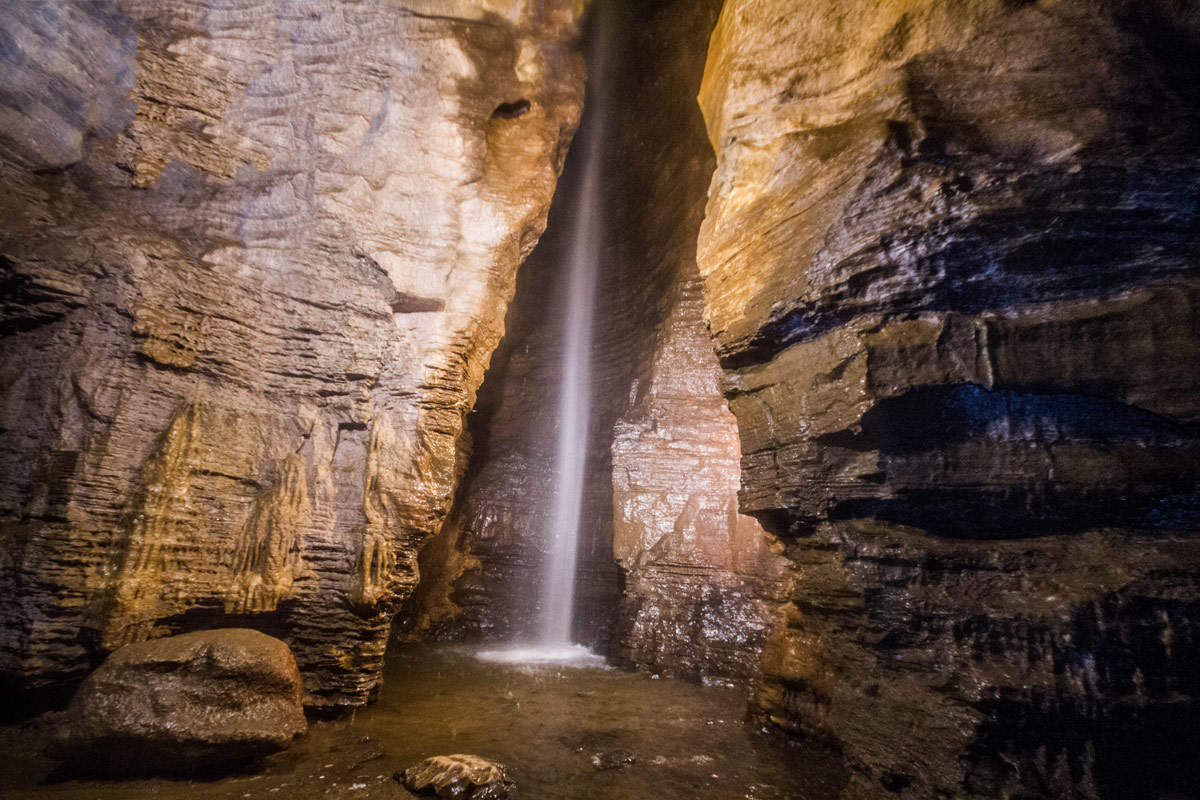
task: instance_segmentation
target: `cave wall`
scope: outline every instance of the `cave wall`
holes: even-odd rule
[[[1193,3],[857,1],[728,0],[712,40],[700,99],[718,160],[698,249],[705,305],[742,446],[742,507],[784,540],[794,576],[785,622],[768,641],[751,709],[769,725],[841,746],[859,774],[849,796],[1166,797],[1194,792],[1200,753],[1189,723],[1200,702],[1196,618],[1200,562],[1197,216],[1197,7]]]
[[[721,392],[721,371],[704,321],[696,243],[715,161],[695,100],[704,69],[706,45],[721,4],[714,1],[700,14],[693,3],[671,3],[634,25],[619,96],[639,99],[621,107],[612,148],[623,156],[623,181],[615,198],[619,234],[626,244],[616,254],[636,273],[665,276],[664,299],[623,408],[611,432],[613,515],[612,551],[622,570],[623,589],[612,646],[616,660],[661,674],[693,678],[748,677],[757,674],[760,647],[774,624],[787,589],[787,565],[778,542],[738,508],[740,449],[736,423]]]
[[[720,368],[704,325],[695,250],[714,159],[696,103],[709,37],[721,3],[680,2],[613,4],[612,72],[606,77],[605,238],[593,354],[591,443],[585,494],[576,633],[580,640],[608,649],[618,662],[664,674],[691,677],[746,677],[757,672],[758,650],[777,619],[789,580],[779,544],[737,508],[739,448],[735,421],[720,391]],[[569,159],[547,233],[522,271],[506,334],[481,391],[462,490],[442,534],[422,550],[422,585],[407,616],[406,635],[518,637],[534,629],[552,499],[562,315],[560,276],[571,233],[571,183],[582,167]],[[579,137],[589,136],[588,114]]]
[[[667,676],[700,679],[755,677],[758,672],[761,647],[777,622],[790,577],[781,544],[753,518],[739,513],[740,451],[736,422],[720,391],[720,370],[701,316],[700,284],[692,260],[683,282],[674,287],[674,304],[656,332],[647,386],[615,426],[613,434],[613,551],[624,576],[613,654],[618,661]]]
[[[393,608],[415,588],[417,546],[442,523],[457,479],[457,441],[503,323],[517,268],[539,237],[582,102],[583,63],[575,45],[579,3],[478,0],[154,2],[150,0],[84,0],[59,3],[8,2],[0,12],[0,175],[0,286],[0,676],[23,691],[69,685],[113,647],[201,626],[248,625],[285,638],[298,659],[310,705],[361,704],[375,691]]]

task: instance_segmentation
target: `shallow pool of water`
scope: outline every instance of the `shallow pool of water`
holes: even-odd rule
[[[744,723],[745,692],[737,687],[703,687],[595,666],[569,667],[558,664],[517,664],[482,661],[462,647],[398,647],[390,657],[379,702],[345,720],[317,723],[291,750],[267,760],[253,772],[209,782],[152,780],[118,782],[73,780],[35,753],[53,719],[0,732],[0,746],[12,755],[0,769],[4,797],[128,799],[137,797],[240,798],[316,797],[409,798],[391,776],[428,756],[467,752],[507,764],[525,800],[678,800],[751,798],[755,800],[822,800],[836,797],[844,776],[835,755],[761,734]]]

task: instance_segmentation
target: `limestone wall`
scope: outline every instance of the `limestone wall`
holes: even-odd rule
[[[363,704],[376,687],[392,611],[414,588],[417,545],[440,525],[456,485],[456,442],[498,338],[518,265],[538,239],[582,103],[583,63],[575,47],[577,9],[569,2],[462,2],[434,14],[427,3],[260,0],[173,3],[99,0],[47,4],[21,1],[4,5],[0,135],[0,281],[5,286],[0,330],[0,673],[21,687],[50,687],[75,681],[104,653],[125,643],[192,628],[244,623],[286,638],[298,658],[310,704]],[[494,113],[503,103],[526,108],[523,114]]]

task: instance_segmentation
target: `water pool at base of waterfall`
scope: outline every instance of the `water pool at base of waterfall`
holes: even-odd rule
[[[567,668],[605,668],[607,664],[606,659],[585,646],[577,644],[555,645],[515,645],[495,649],[477,650],[474,657],[482,661],[516,666],[529,665],[557,665]]]
[[[455,646],[396,646],[389,657],[378,702],[344,719],[318,722],[290,749],[237,776],[208,781],[168,780],[99,781],[74,779],[35,753],[53,722],[53,714],[33,723],[0,730],[6,761],[0,768],[0,797],[117,800],[136,798],[410,798],[392,775],[430,756],[469,753],[507,764],[523,800],[833,800],[846,777],[836,754],[759,732],[745,721],[745,689],[720,686],[707,687],[599,666],[483,661],[477,651]]]

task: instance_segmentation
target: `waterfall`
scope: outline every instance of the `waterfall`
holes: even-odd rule
[[[603,2],[596,4],[596,26],[588,59],[589,75],[587,94],[588,123],[583,131],[583,171],[574,200],[569,255],[565,266],[567,283],[559,406],[559,425],[555,469],[556,480],[553,513],[547,536],[550,546],[541,599],[541,645],[551,648],[571,644],[577,559],[586,470],[591,402],[591,354],[597,282],[603,233],[601,171],[607,112],[603,86],[607,58],[608,22]]]
[[[580,178],[568,200],[570,237],[559,302],[563,310],[560,382],[553,510],[545,535],[548,548],[539,607],[540,618],[534,632],[538,641],[504,649],[484,650],[477,654],[482,660],[512,663],[552,663],[579,666],[604,666],[604,658],[571,641],[577,562],[584,494],[591,409],[591,356],[598,276],[603,238],[602,210],[603,166],[602,161],[607,122],[605,75],[612,23],[607,3],[600,0],[593,5],[595,17],[588,57],[588,79],[585,118],[574,144]]]

